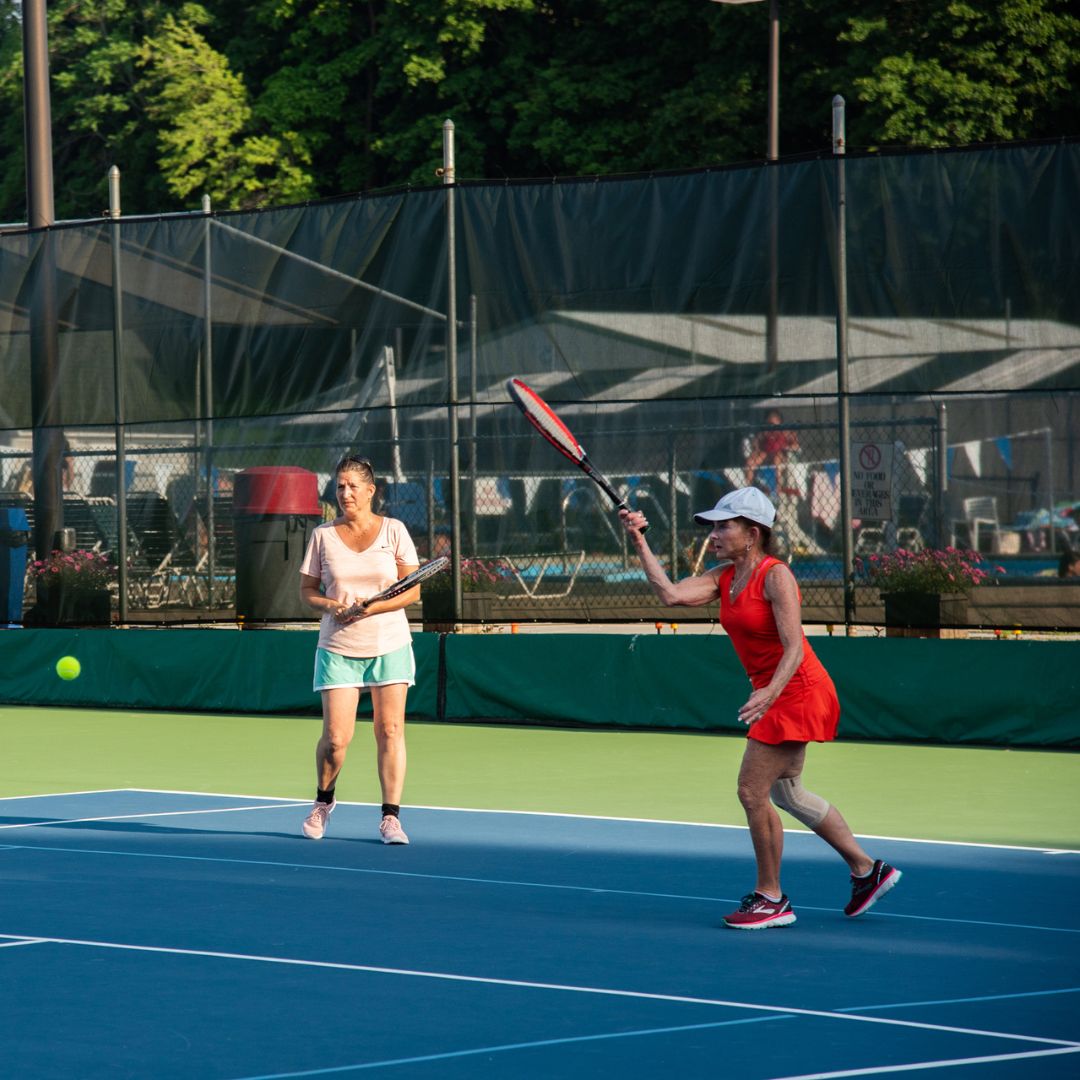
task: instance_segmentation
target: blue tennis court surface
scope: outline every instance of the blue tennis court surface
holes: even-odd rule
[[[753,864],[746,830],[702,825],[407,807],[402,818],[413,844],[387,848],[377,839],[377,807],[339,803],[324,841],[306,841],[298,832],[307,804],[272,799],[130,790],[0,799],[0,1076],[21,1078],[386,1076],[408,1078],[575,1077],[831,1077],[913,1072],[927,1076],[956,1065],[979,1077],[1074,1077],[1080,1073],[1080,853],[871,838],[863,846],[905,871],[901,885],[861,920],[841,915],[850,890],[843,863],[816,836],[788,832],[784,882],[799,918],[793,927],[749,933],[723,929],[719,920],[753,884]]]

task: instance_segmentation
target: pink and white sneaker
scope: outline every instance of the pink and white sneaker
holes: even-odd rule
[[[752,930],[789,925],[797,920],[788,897],[784,895],[776,902],[755,891],[743,897],[738,910],[724,917],[724,924],[730,928]]]
[[[401,825],[400,821],[396,815],[388,814],[383,816],[379,830],[383,844],[409,844],[409,840]]]
[[[302,826],[303,835],[311,839],[318,840],[324,836],[328,817],[336,806],[336,800],[329,804],[316,801]]]

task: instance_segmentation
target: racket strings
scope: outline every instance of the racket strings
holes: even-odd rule
[[[546,439],[567,456],[577,461],[585,460],[587,456],[583,448],[573,434],[536,392],[518,379],[511,379],[508,383],[508,388],[515,402],[533,425]]]
[[[625,500],[606,478],[597,471],[589,460],[583,448],[569,429],[559,418],[538,393],[518,378],[509,378],[505,384],[510,397],[541,436],[566,457],[572,461],[596,483],[619,509],[628,509]],[[640,530],[643,534],[649,526],[645,525]]]

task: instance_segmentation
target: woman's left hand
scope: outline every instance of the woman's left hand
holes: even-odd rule
[[[773,703],[773,698],[767,688],[762,688],[754,691],[744,705],[739,709],[738,716],[741,723],[751,725],[762,717],[766,713]]]
[[[358,601],[349,602],[347,597],[338,608],[333,613],[335,620],[341,624],[346,625],[365,617],[367,612]]]

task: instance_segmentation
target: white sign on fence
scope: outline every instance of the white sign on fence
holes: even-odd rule
[[[887,521],[892,519],[893,443],[853,442],[851,446],[852,496],[852,513],[855,518],[873,521]]]

